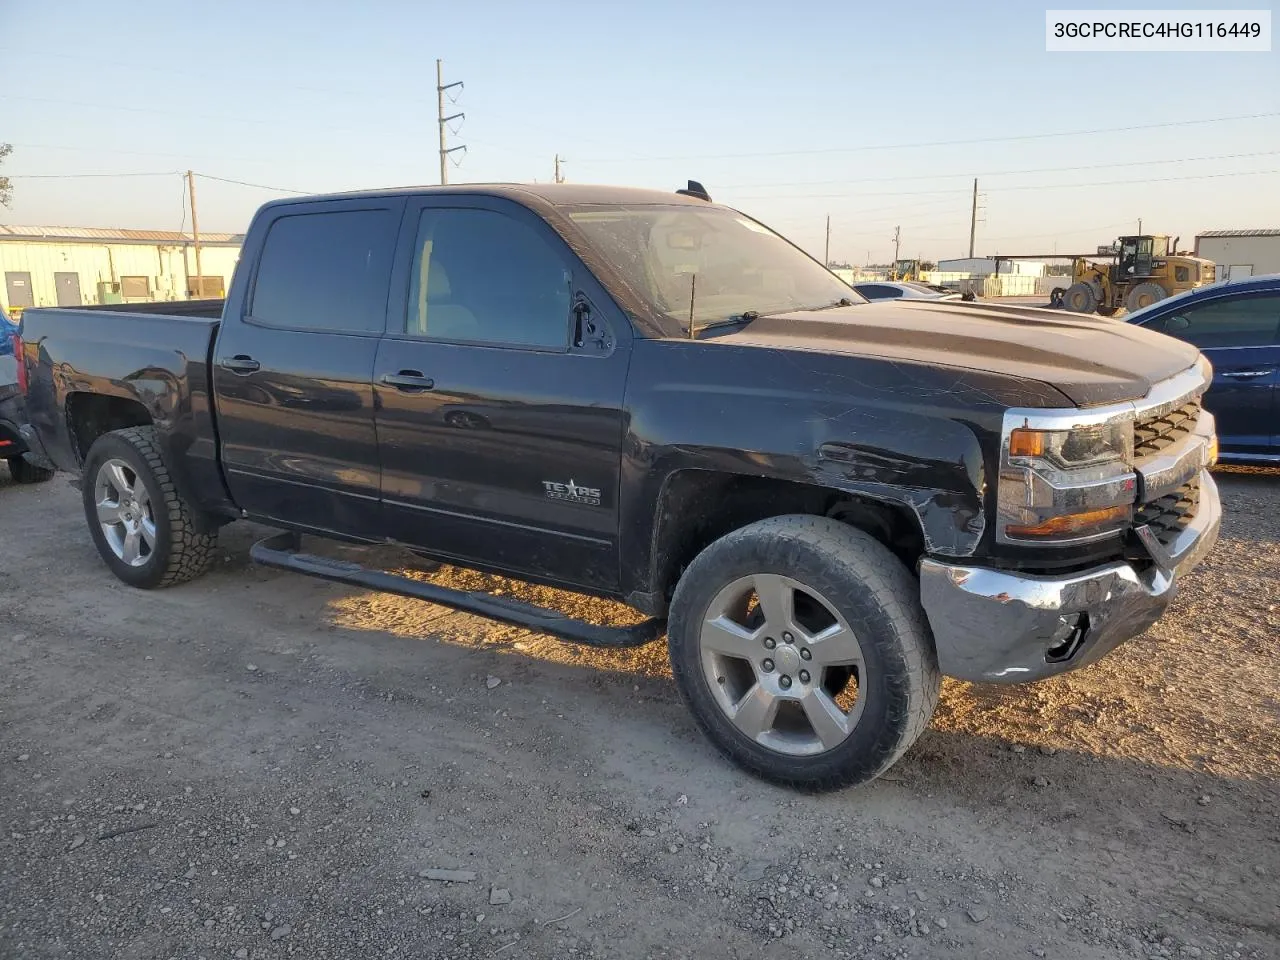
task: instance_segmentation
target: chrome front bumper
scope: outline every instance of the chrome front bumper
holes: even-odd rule
[[[1140,529],[1139,537],[1152,554],[1154,563],[1142,570],[1126,562],[1116,562],[1084,572],[1061,576],[1042,576],[923,560],[920,567],[921,599],[932,629],[943,674],[972,682],[1018,683],[1041,679],[1093,663],[1155,622],[1175,596],[1180,577],[1200,562],[1217,541],[1221,519],[1221,506],[1217,487],[1207,468],[1200,471],[1200,502],[1196,518],[1166,547]]]

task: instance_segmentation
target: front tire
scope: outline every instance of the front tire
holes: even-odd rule
[[[94,442],[85,460],[81,486],[84,509],[93,539],[104,562],[121,581],[140,588],[164,587],[192,580],[205,572],[212,560],[217,535],[203,532],[198,513],[179,493],[160,452],[155,427],[136,427],[105,433]]]
[[[1166,295],[1164,289],[1157,282],[1147,281],[1134,286],[1129,292],[1126,298],[1126,309],[1131,313],[1164,299]]]
[[[1085,282],[1077,282],[1068,287],[1063,296],[1063,305],[1068,311],[1084,314],[1091,314],[1095,312],[1099,304],[1098,298],[1092,286]]]
[[[869,782],[890,768],[927,728],[940,690],[940,675],[932,639],[912,574],[891,552],[867,534],[831,518],[798,515],[768,519],[737,530],[707,547],[686,570],[676,589],[669,615],[669,648],[676,684],[699,726],[719,750],[740,767],[761,778],[795,788],[827,790]]]
[[[7,461],[12,478],[15,482],[21,484],[32,484],[47,481],[53,477],[55,472],[53,469],[38,466],[27,461],[22,455],[9,457]]]

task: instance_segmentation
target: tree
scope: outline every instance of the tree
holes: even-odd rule
[[[12,199],[12,189],[10,179],[0,175],[0,206],[5,207],[9,207]],[[0,143],[0,164],[9,156],[12,151],[12,146],[8,144]]]
[[[920,261],[919,269],[923,271],[932,271],[937,270],[937,263],[932,261]]]

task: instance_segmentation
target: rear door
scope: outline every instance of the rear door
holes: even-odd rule
[[[392,295],[401,297],[380,347],[374,371],[386,535],[441,556],[543,580],[611,589],[617,584],[618,487],[623,429],[622,405],[630,343],[630,325],[559,236],[538,216],[513,202],[494,198],[430,197],[409,201]],[[587,304],[597,333],[578,338],[574,304]]]
[[[1194,303],[1151,319],[1145,326],[1197,345],[1210,360],[1214,369],[1214,380],[1203,402],[1216,417],[1222,452],[1247,456],[1275,455],[1280,436],[1277,420],[1280,416],[1280,295],[1261,293],[1219,297]]]
[[[372,198],[282,205],[267,210],[268,223],[254,225],[260,248],[245,252],[252,273],[235,277],[232,301],[244,305],[242,315],[225,317],[216,341],[213,368],[218,430],[228,487],[236,504],[256,517],[293,526],[363,538],[379,536],[379,461],[373,411],[372,370],[386,316],[388,287],[404,198]]]

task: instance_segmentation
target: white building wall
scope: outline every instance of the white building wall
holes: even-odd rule
[[[1280,236],[1256,236],[1252,237],[1197,237],[1197,256],[1211,260],[1217,265],[1216,276],[1220,279],[1228,279],[1228,272],[1232,266],[1238,268],[1230,273],[1238,280],[1243,276],[1280,273]]]
[[[55,243],[27,241],[0,241],[0,307],[7,311],[9,306],[3,274],[10,272],[30,273],[35,306],[57,306],[54,273],[71,272],[78,274],[82,298],[86,304],[98,303],[97,288],[98,282],[118,282],[122,276],[144,276],[148,278],[152,300],[187,299],[188,278],[196,274],[194,251],[180,246],[136,244]],[[239,247],[218,246],[201,248],[202,273],[206,277],[222,277],[224,294],[239,257]]]

